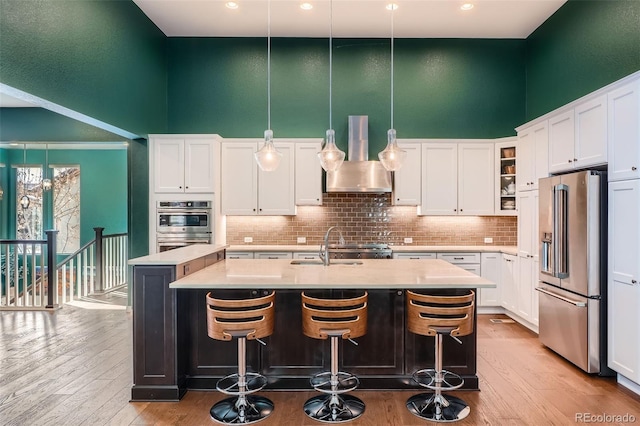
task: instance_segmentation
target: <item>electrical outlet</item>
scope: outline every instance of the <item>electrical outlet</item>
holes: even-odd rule
[[[244,237],[244,243],[251,243],[253,242],[253,238],[251,237]]]
[[[306,237],[297,237],[297,243],[300,244],[305,244],[306,242]]]
[[[413,241],[412,237],[405,237],[404,239],[404,243],[406,244],[410,244],[414,242]]]
[[[493,238],[491,237],[485,237],[484,239],[484,243],[490,244],[488,243],[493,243]]]

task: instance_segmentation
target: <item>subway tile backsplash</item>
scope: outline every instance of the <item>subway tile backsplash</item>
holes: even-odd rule
[[[416,207],[402,206],[392,206],[391,201],[391,194],[373,194],[329,193],[323,195],[323,206],[298,206],[296,216],[228,216],[226,224],[227,230],[227,243],[234,245],[244,244],[244,237],[253,237],[253,244],[272,244],[293,245],[297,244],[297,237],[306,237],[306,244],[315,245],[320,244],[328,227],[339,226],[346,241],[356,243],[383,242],[393,245],[517,245],[517,218],[513,216],[417,216]],[[493,244],[484,244],[484,237],[493,237]],[[413,244],[403,244],[406,237],[413,238]]]

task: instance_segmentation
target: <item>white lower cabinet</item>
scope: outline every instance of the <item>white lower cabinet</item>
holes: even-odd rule
[[[255,252],[254,254],[254,258],[257,259],[292,259],[292,253],[290,252]]]
[[[254,259],[254,252],[250,251],[227,251],[226,254],[226,259]]]
[[[405,252],[399,253],[393,252],[393,259],[409,259],[413,260],[428,259],[436,259],[436,253],[416,252]]]
[[[517,296],[516,282],[518,273],[518,256],[506,254],[502,253],[501,272],[501,282],[500,291],[501,305],[506,309],[513,312],[516,312]]]
[[[496,283],[496,288],[484,288],[478,290],[477,301],[477,306],[489,306],[493,307],[501,305],[500,289],[501,285],[501,259],[502,255],[499,253],[482,253],[480,266],[481,276],[486,279],[495,283]]]
[[[615,371],[640,385],[640,222],[640,179],[609,182],[608,210],[609,208],[608,227],[608,366]]]
[[[292,254],[293,259],[306,260],[320,260],[319,253],[320,252],[293,252],[293,256]]]

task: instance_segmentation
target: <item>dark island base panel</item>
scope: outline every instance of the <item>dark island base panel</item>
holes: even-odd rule
[[[205,290],[175,290],[167,287],[176,277],[175,266],[135,266],[134,271],[133,299],[134,315],[134,377],[131,397],[133,401],[176,401],[183,397],[188,389],[215,390],[217,379],[237,371],[237,342],[222,342],[207,337]],[[406,330],[405,309],[405,292],[401,290],[376,290],[369,290],[367,334],[357,339],[358,347],[342,340],[339,350],[339,369],[358,375],[363,390],[403,389],[420,391],[425,389],[411,382],[411,374],[416,370],[434,367],[434,338],[414,335]],[[328,341],[309,338],[302,334],[300,290],[277,290],[276,295],[275,333],[265,339],[267,347],[255,342],[247,342],[247,370],[263,373],[269,381],[267,390],[310,390],[309,378],[318,372],[330,370],[330,346]],[[464,389],[478,389],[476,370],[476,333],[461,338],[462,344],[448,338],[444,340],[444,368],[462,376],[465,381]],[[266,290],[215,290],[215,297],[250,297],[262,294]],[[330,296],[351,296],[350,290],[320,290]],[[431,294],[444,292],[457,294],[457,290],[429,290]]]

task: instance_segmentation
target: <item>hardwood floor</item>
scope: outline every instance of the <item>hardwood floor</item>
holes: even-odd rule
[[[181,402],[129,403],[132,372],[131,349],[131,313],[120,310],[89,310],[67,306],[55,313],[37,312],[0,312],[0,425],[214,425],[208,414],[210,406],[223,396],[215,392],[189,392]],[[576,424],[576,413],[588,413],[592,415],[632,415],[640,423],[640,397],[617,385],[614,379],[589,376],[539,344],[535,334],[517,324],[494,324],[489,321],[493,316],[478,316],[478,371],[481,392],[455,392],[471,405],[471,414],[460,425],[563,425]],[[419,425],[434,424],[414,417],[404,408],[405,401],[413,392],[353,392],[367,403],[365,414],[350,425]],[[300,407],[314,392],[262,392],[276,403],[274,413],[260,425],[320,425],[305,416]]]

